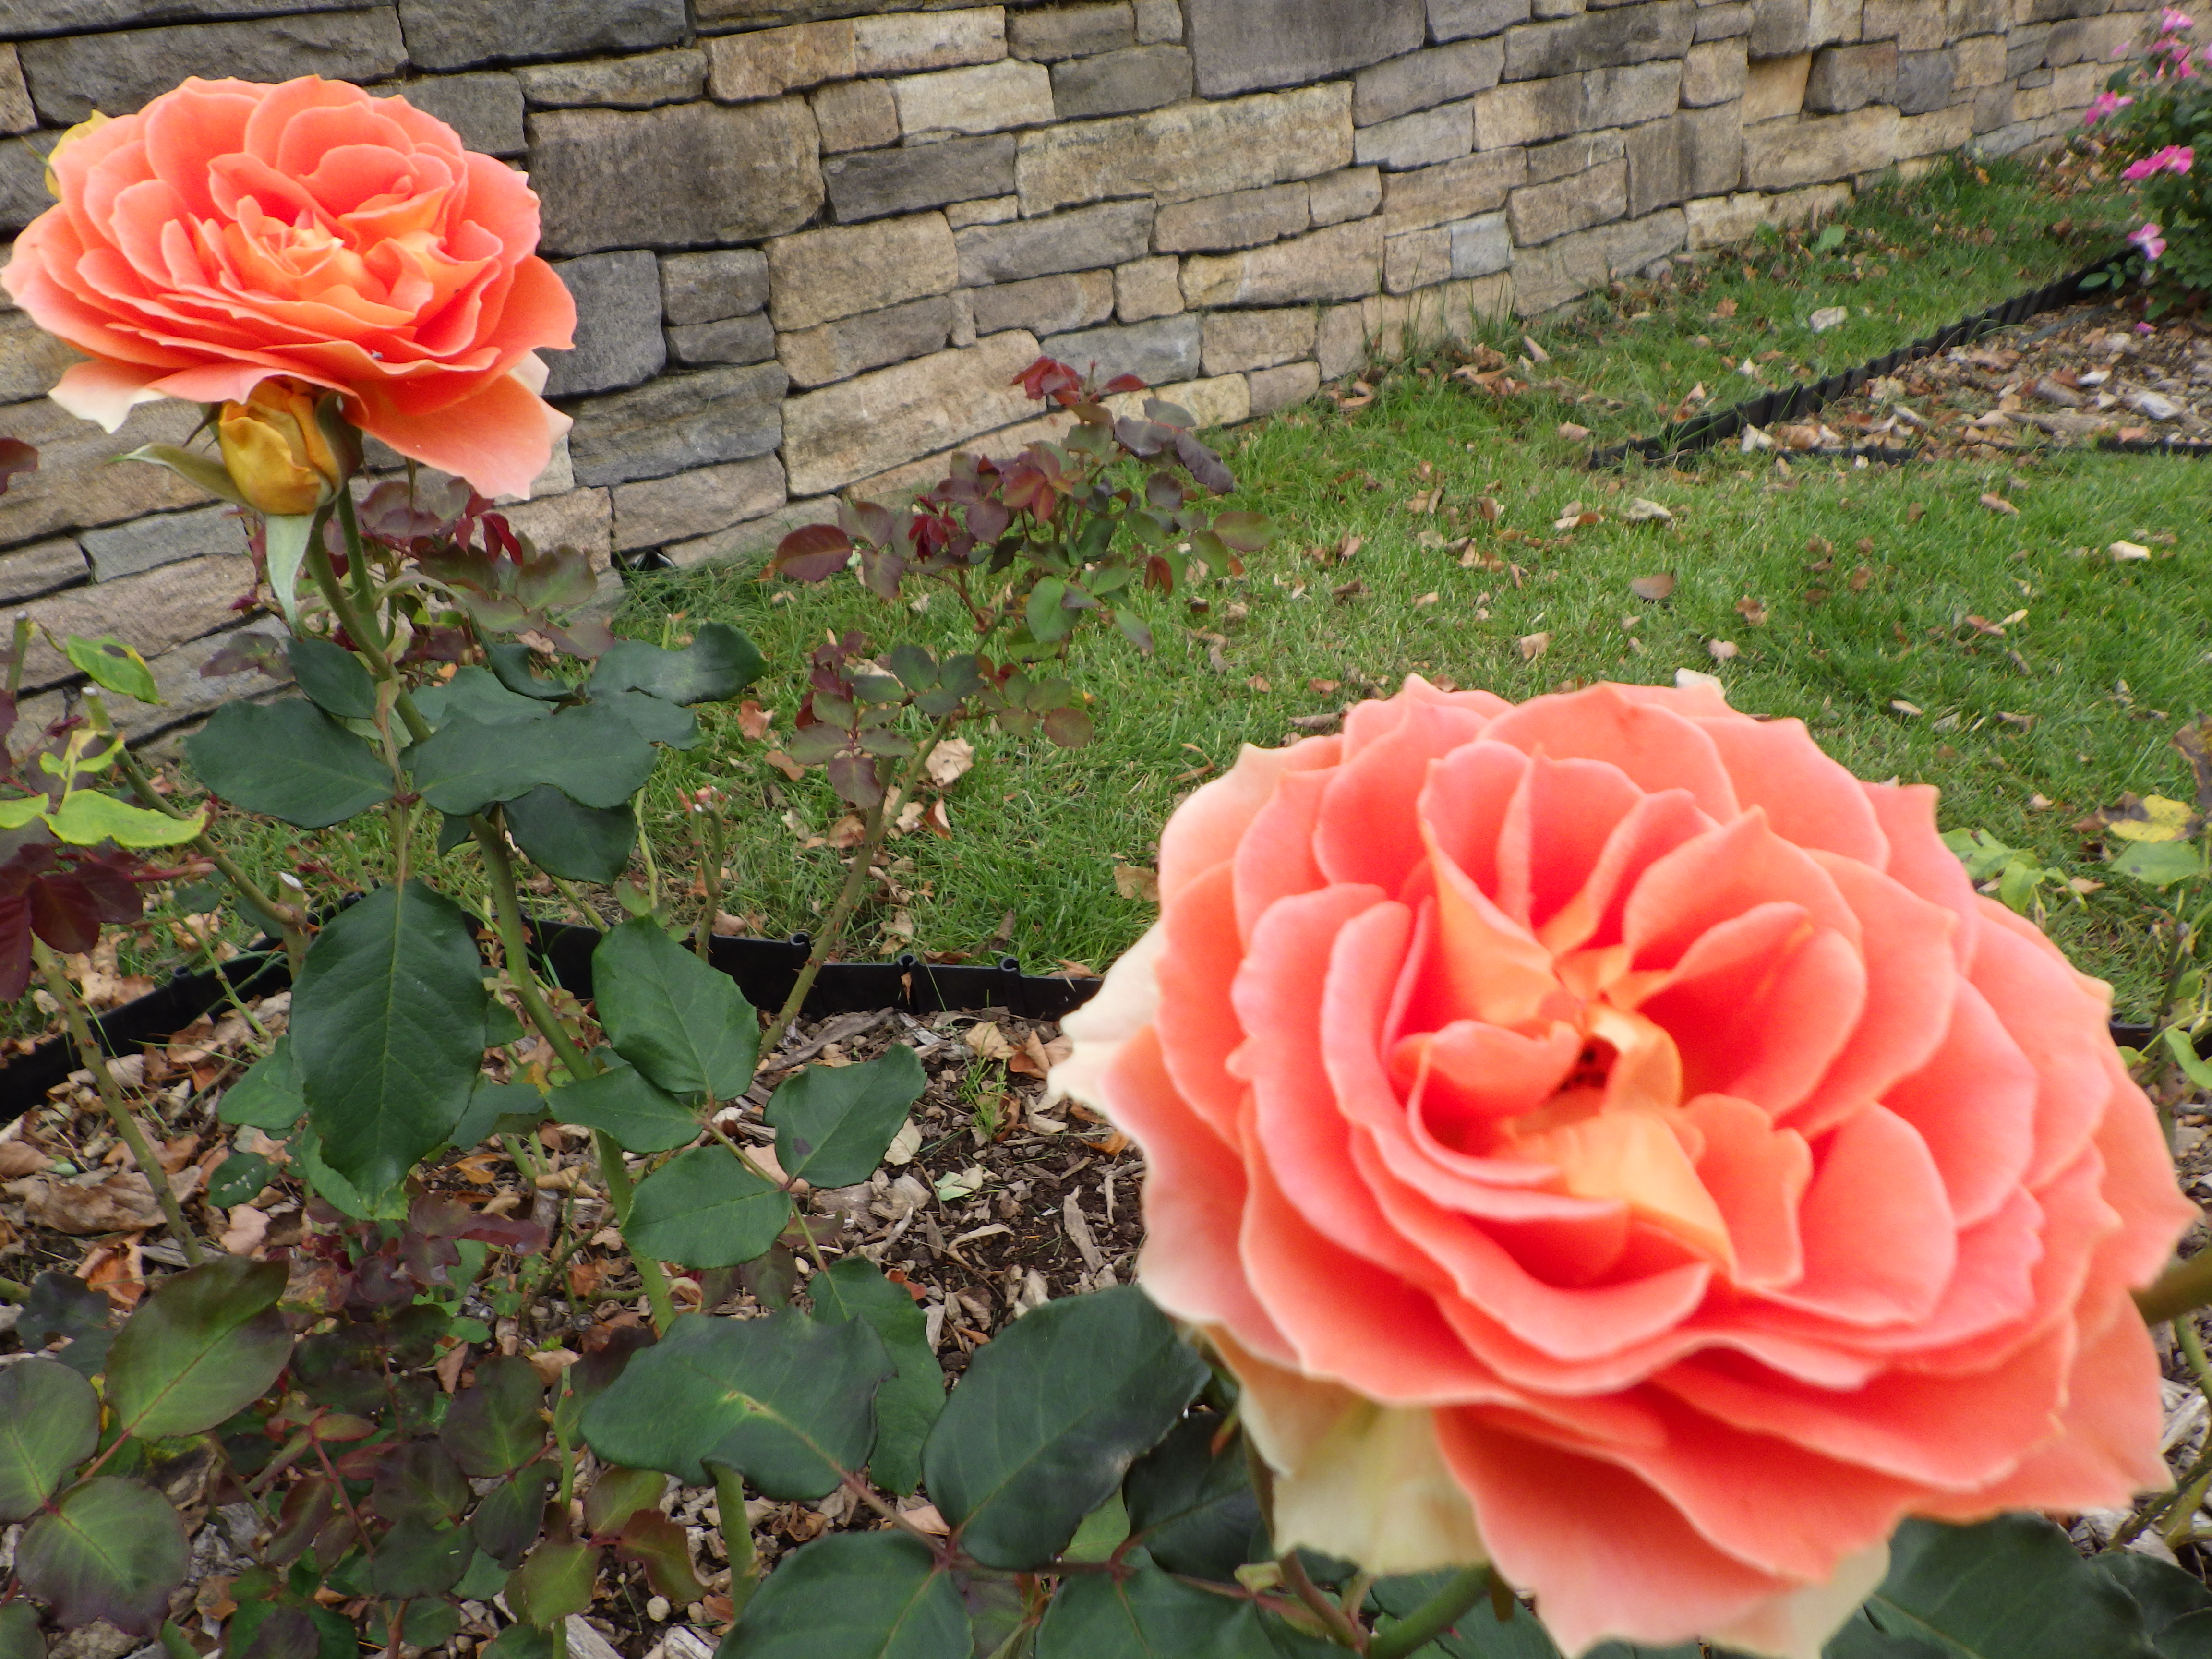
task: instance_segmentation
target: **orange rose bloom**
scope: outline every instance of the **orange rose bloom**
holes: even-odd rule
[[[135,404],[170,397],[202,403],[242,403],[267,378],[279,374],[343,394],[345,418],[403,454],[465,479],[486,495],[526,492],[568,421],[538,398],[546,372],[535,351],[571,344],[574,302],[550,267],[537,257],[538,202],[522,178],[493,159],[465,151],[450,127],[405,103],[311,76],[276,86],[191,78],[135,114],[76,129],[50,160],[59,204],[24,230],[0,282],[39,325],[93,358],[70,369],[51,395],[67,410],[114,431]]]
[[[1736,1650],[1809,1658],[1879,1579],[1899,1521],[2117,1505],[2166,1480],[2156,1354],[2129,1291],[2155,1276],[2196,1209],[2179,1194],[2154,1113],[2110,1041],[2107,987],[2077,974],[2038,929],[1975,891],[1936,834],[1933,789],[1861,783],[1822,754],[1799,721],[1748,719],[1712,691],[1605,685],[1512,705],[1481,691],[1447,695],[1419,680],[1349,714],[1342,735],[1244,756],[1176,811],[1161,842],[1162,919],[1066,1026],[1076,1047],[1054,1082],[1106,1111],[1146,1154],[1144,1287],[1207,1338],[1243,1382],[1243,1419],[1275,1471],[1275,1536],[1394,1573],[1486,1560],[1524,1589],[1567,1654],[1611,1637],[1660,1646],[1699,1635]]]

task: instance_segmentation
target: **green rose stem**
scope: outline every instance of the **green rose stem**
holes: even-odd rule
[[[2136,1293],[2135,1301],[2146,1323],[2157,1324],[2178,1319],[2191,1310],[2212,1302],[2212,1249],[2207,1249],[2166,1270],[2151,1285]]]
[[[594,1075],[597,1068],[554,1016],[531,969],[513,860],[508,853],[504,829],[477,813],[467,820],[486,867],[494,899],[495,926],[507,970],[524,1012],[574,1079]],[[394,707],[415,742],[429,738],[432,730],[406,691],[386,650],[380,631],[363,617],[337,576],[319,534],[310,537],[306,562],[313,579],[343,630],[366,659],[375,678],[395,686]],[[592,1131],[593,1146],[618,1229],[627,1230],[635,1192],[619,1145],[602,1130]],[[665,1332],[676,1316],[669,1284],[661,1264],[634,1251],[632,1255],[658,1330]],[[347,538],[350,567],[364,568],[366,557],[350,504],[339,514]]]
[[[1405,1619],[1372,1638],[1365,1649],[1366,1659],[1405,1659],[1448,1630],[1488,1594],[1492,1572],[1487,1565],[1465,1567],[1427,1601]]]
[[[198,1266],[204,1256],[168,1181],[167,1174],[123,1097],[75,988],[49,945],[33,936],[33,947],[41,977],[59,1006],[82,1062],[91,1073],[106,1110],[148,1182],[190,1266]]]
[[[1370,1638],[1348,1611],[1334,1601],[1314,1583],[1294,1549],[1283,1554],[1278,1562],[1285,1583],[1322,1624],[1329,1639],[1356,1652],[1371,1652]]]

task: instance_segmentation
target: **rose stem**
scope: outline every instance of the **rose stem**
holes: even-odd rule
[[[1366,1650],[1367,1659],[1405,1659],[1453,1626],[1487,1593],[1492,1571],[1486,1565],[1465,1568],[1407,1618],[1374,1637]]]
[[[8,665],[6,688],[8,696],[12,698],[19,695],[28,650],[35,626],[31,613],[26,611],[18,613],[14,623],[12,647]]]
[[[198,1266],[204,1257],[169,1183],[167,1175],[121,1094],[74,987],[50,946],[33,936],[33,947],[41,976],[60,1007],[82,1063],[90,1072],[107,1113],[151,1189],[190,1266]]]
[[[718,791],[700,809],[708,822],[706,841],[706,861],[701,875],[704,890],[704,908],[695,934],[695,946],[702,960],[711,962],[711,945],[719,913],[721,891],[721,866],[726,844],[726,820]]]
[[[1368,1652],[1369,1638],[1347,1609],[1338,1605],[1315,1585],[1294,1549],[1285,1553],[1278,1559],[1283,1579],[1304,1605],[1322,1622],[1331,1641],[1358,1652]]]
[[[2212,1249],[2206,1249],[2168,1268],[2149,1286],[2136,1293],[2135,1299],[2142,1316],[2149,1325],[2170,1322],[2212,1300]]]

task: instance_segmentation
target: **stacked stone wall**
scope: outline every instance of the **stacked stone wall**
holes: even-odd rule
[[[752,554],[840,493],[883,493],[924,482],[944,453],[975,441],[1003,449],[1055,429],[1008,382],[1040,352],[1145,379],[1214,424],[1290,407],[1413,333],[1465,331],[1478,314],[1540,315],[1624,274],[1832,210],[1875,176],[1972,144],[2003,153],[2051,139],[2078,118],[2153,0],[1015,0],[1002,5],[769,0],[0,0],[0,241],[47,206],[42,159],[63,129],[94,112],[126,112],[191,74],[273,81],[314,72],[403,94],[529,174],[543,201],[544,249],[579,302],[577,349],[555,362],[548,393],[575,419],[568,445],[514,518],[530,534],[588,547],[605,568],[654,552],[679,566]],[[0,432],[38,445],[43,467],[0,500],[0,599],[61,630],[119,632],[152,656],[170,703],[135,728],[147,735],[267,682],[198,676],[234,626],[250,571],[238,520],[163,470],[104,463],[144,441],[181,440],[199,411],[172,404],[144,407],[111,437],[42,399],[71,355],[0,308]],[[69,665],[48,653],[27,683],[58,702]]]

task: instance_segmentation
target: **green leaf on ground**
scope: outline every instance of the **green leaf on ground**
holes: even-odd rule
[[[15,1571],[22,1587],[51,1605],[56,1621],[67,1629],[102,1619],[129,1634],[149,1638],[161,1627],[170,1593],[184,1580],[190,1559],[181,1517],[159,1492],[134,1480],[103,1475],[73,1487],[26,1530],[18,1547]]]
[[[218,708],[204,727],[185,739],[185,755],[194,772],[217,798],[246,811],[259,813],[306,829],[322,829],[354,817],[392,796],[392,771],[369,746],[305,698],[289,698],[266,704],[233,701]]]
[[[0,1372],[0,1522],[20,1521],[36,1512],[68,1475],[94,1454],[99,1441],[100,1401],[89,1382],[73,1370],[53,1360],[32,1358]]]
[[[913,1048],[896,1044],[875,1060],[839,1066],[811,1065],[789,1077],[775,1090],[764,1115],[777,1129],[776,1156],[787,1175],[830,1188],[865,1182],[878,1166],[928,1080]]]
[[[508,1577],[505,1595],[518,1620],[542,1629],[551,1629],[570,1616],[589,1609],[599,1551],[580,1543],[547,1541],[539,1545]]]
[[[708,1094],[719,1100],[734,1099],[750,1087],[760,1042],[757,1015],[732,980],[672,939],[650,917],[639,917],[611,930],[592,953],[594,1006],[611,1046],[657,1086],[678,1096]]]
[[[420,1516],[410,1516],[398,1521],[379,1540],[368,1571],[368,1583],[376,1594],[394,1600],[439,1595],[451,1589],[460,1578],[476,1547],[466,1528],[434,1522]]]
[[[475,1382],[455,1395],[440,1429],[440,1438],[466,1474],[477,1480],[501,1476],[520,1468],[545,1447],[545,1429],[540,1415],[545,1388],[527,1360],[516,1356],[492,1356],[477,1364]]]
[[[927,1339],[926,1316],[904,1288],[886,1279],[874,1263],[859,1255],[848,1255],[809,1282],[817,1320],[826,1323],[857,1317],[873,1328],[896,1368],[895,1375],[880,1384],[874,1397],[878,1432],[868,1462],[870,1474],[878,1486],[900,1494],[911,1493],[920,1483],[921,1448],[946,1401],[943,1372]]]
[[[0,1659],[46,1659],[46,1645],[40,1631],[38,1609],[27,1601],[18,1601],[0,1606]]]
[[[731,1152],[718,1145],[700,1147],[678,1156],[638,1184],[624,1234],[627,1243],[639,1254],[695,1267],[732,1267],[765,1254],[790,1220],[790,1200],[782,1190],[739,1162]]]
[[[107,1364],[107,1398],[119,1432],[148,1440],[203,1431],[227,1419],[260,1395],[282,1371],[293,1349],[289,1327],[276,1306],[288,1280],[285,1263],[226,1256],[215,1256],[163,1282],[131,1316],[115,1340]]]
[[[806,1545],[783,1561],[746,1606],[743,1617],[724,1644],[729,1659],[969,1659],[972,1650],[967,1609],[951,1577],[939,1571],[928,1548],[910,1537],[888,1531],[839,1534]]]

